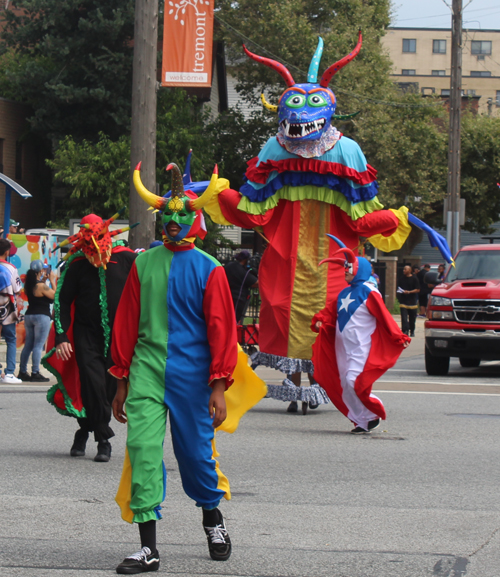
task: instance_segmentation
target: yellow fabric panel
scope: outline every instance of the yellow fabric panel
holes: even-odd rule
[[[227,501],[231,499],[230,487],[229,482],[227,478],[220,469],[219,464],[216,458],[220,454],[217,452],[215,438],[215,432],[214,437],[211,442],[212,444],[212,457],[215,461],[216,472],[218,477],[217,489],[224,491],[224,497]]]
[[[330,212],[330,205],[314,200],[301,200],[301,206],[298,247],[290,314],[288,349],[287,356],[292,358],[307,359],[312,359],[312,346],[316,338],[316,334],[308,330],[312,316],[325,307],[327,294],[327,267],[318,267],[319,262],[328,256],[328,238],[325,233],[329,232]]]
[[[408,208],[403,206],[399,210],[389,209],[392,212],[398,217],[399,223],[397,230],[391,236],[386,237],[381,234],[374,235],[368,239],[373,246],[385,252],[390,252],[401,248],[411,232],[411,227],[408,221]]]
[[[208,214],[215,223],[222,225],[230,226],[233,224],[226,220],[221,211],[218,199],[218,195],[224,190],[230,188],[230,184],[228,180],[223,178],[219,178],[217,182],[215,192],[211,198],[203,208]]]
[[[127,448],[125,448],[125,455],[121,478],[117,493],[115,497],[115,500],[120,508],[122,519],[129,523],[133,523],[134,513],[130,510],[131,496],[131,489],[132,469]]]
[[[262,381],[248,364],[248,357],[238,344],[238,358],[236,367],[233,373],[234,383],[225,393],[227,416],[222,425],[217,429],[229,433],[233,433],[236,429],[242,416],[262,399],[267,393],[267,387],[263,380]]]

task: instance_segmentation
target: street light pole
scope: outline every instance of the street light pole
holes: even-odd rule
[[[462,72],[462,0],[452,0],[452,35],[451,58],[450,102],[449,113],[449,136],[448,159],[448,201],[447,224],[447,238],[453,256],[457,253],[460,247],[460,192],[461,172],[460,168],[461,126],[461,110],[462,96],[461,92]]]
[[[136,192],[132,180],[133,171],[138,163],[141,162],[141,178],[147,189],[156,193],[156,148],[157,78],[156,74],[157,66],[158,20],[158,0],[136,0],[135,11],[132,98],[131,155],[131,172],[129,205],[130,223],[140,222],[140,226],[131,230],[129,240],[131,248],[147,248],[154,237],[154,216]]]

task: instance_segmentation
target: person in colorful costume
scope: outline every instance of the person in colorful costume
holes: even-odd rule
[[[161,503],[165,497],[166,470],[162,460],[167,413],[170,420],[173,446],[185,492],[201,508],[211,559],[224,561],[231,555],[231,543],[219,505],[220,498],[230,499],[229,483],[216,462],[215,429],[223,423],[228,431],[234,430],[241,415],[266,394],[265,384],[250,370],[245,353],[238,353],[235,322],[231,295],[223,267],[212,257],[194,246],[195,236],[202,238],[206,235],[201,207],[217,182],[216,170],[206,194],[199,198],[189,190],[184,191],[181,173],[176,165],[171,164],[166,168],[173,171],[172,194],[166,197],[159,197],[149,192],[140,181],[140,163],[134,173],[134,183],[139,194],[154,209],[163,211],[164,246],[155,247],[139,255],[132,268],[119,306],[113,334],[112,355],[115,365],[109,370],[118,380],[118,390],[112,407],[117,421],[127,422],[127,443],[124,470],[116,499],[122,510],[122,516],[126,521],[138,523],[142,550],[118,564],[117,573],[126,574],[158,570],[160,561],[156,545],[156,521],[161,518]],[[250,393],[238,398],[237,382],[225,393],[237,375],[237,361],[240,366],[238,375],[241,382],[249,377]],[[226,402],[230,417],[226,418]]]
[[[345,284],[344,280],[324,267],[318,269],[318,262],[332,254],[324,233],[333,233],[350,246],[360,245],[360,237],[367,237],[373,245],[385,251],[401,248],[410,231],[406,208],[384,210],[378,199],[377,171],[368,164],[358,144],[343,135],[331,124],[332,120],[347,117],[335,115],[336,99],[328,85],[333,75],[357,55],[361,46],[361,34],[353,52],[328,68],[317,84],[318,69],[323,47],[321,37],[309,70],[307,83],[297,85],[289,72],[281,63],[253,54],[244,48],[249,57],[276,70],[285,80],[288,87],[281,96],[278,107],[268,104],[262,96],[265,107],[279,114],[279,133],[269,139],[257,157],[249,160],[245,183],[238,192],[221,183],[214,196],[205,209],[216,223],[259,229],[269,242],[260,265],[259,280],[261,300],[259,348],[255,363],[275,368],[290,375],[292,380],[284,380],[288,387],[277,385],[268,387],[270,396],[286,400],[321,403],[328,400],[318,387],[299,389],[300,372],[314,373],[310,350],[315,339],[309,328],[310,320],[314,313],[333,301]]]
[[[388,311],[376,286],[370,281],[372,265],[364,258],[359,258],[338,239],[328,234],[341,247],[335,256],[322,260],[320,264],[330,262],[341,266],[347,285],[328,306],[312,318],[311,329],[319,335],[313,347],[314,376],[325,390],[337,409],[353,422],[354,428],[351,432],[355,434],[367,433],[379,426],[380,420],[386,418],[385,408],[381,400],[371,392],[373,383],[395,364],[403,349],[407,347],[411,340],[407,335],[403,334]],[[331,269],[340,276],[338,266]]]
[[[109,226],[120,215],[121,211],[105,221],[95,214],[89,214],[81,220],[79,232],[61,243],[59,247],[69,244],[74,244],[65,257],[67,261],[58,284],[54,302],[54,322],[48,341],[48,352],[42,361],[44,366],[57,377],[57,382],[47,393],[47,400],[53,404],[58,412],[76,418],[80,427],[75,434],[74,441],[70,451],[72,457],[84,456],[89,433],[93,431],[95,440],[98,444],[95,462],[106,462],[110,460],[111,446],[109,439],[115,435],[109,424],[111,417],[111,405],[116,389],[116,381],[107,371],[111,365],[110,348],[111,332],[119,300],[129,272],[136,256],[134,252],[121,245],[122,240],[113,245],[112,238],[131,227],[109,231]]]

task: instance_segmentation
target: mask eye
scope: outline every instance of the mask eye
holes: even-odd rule
[[[291,94],[293,95],[289,96],[285,103],[287,107],[295,108],[299,108],[303,107],[306,101],[306,99],[304,95],[298,94]]]
[[[309,105],[309,106],[316,107],[322,107],[328,105],[328,103],[326,99],[321,95],[317,93],[310,95],[309,96],[307,101]]]
[[[180,212],[179,214],[181,217],[185,217],[188,215],[184,212]]]

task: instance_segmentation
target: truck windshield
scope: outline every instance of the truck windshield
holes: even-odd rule
[[[487,250],[483,251],[479,250],[475,251],[463,251],[458,254],[455,262],[456,268],[450,267],[444,282],[452,282],[456,280],[479,279],[500,279],[500,250]]]

